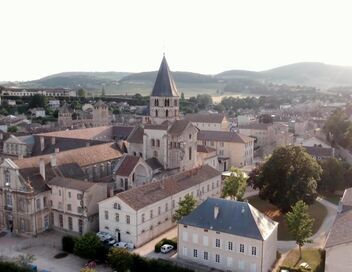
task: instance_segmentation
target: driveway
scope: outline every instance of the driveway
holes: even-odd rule
[[[51,231],[32,238],[19,237],[8,232],[5,236],[0,237],[0,255],[12,258],[16,257],[16,256],[29,254],[34,255],[35,259],[34,263],[38,266],[39,271],[44,269],[53,272],[77,272],[84,266],[87,261],[72,254],[60,259],[53,258],[55,255],[61,252],[61,241],[62,233]],[[97,266],[96,271],[103,272],[110,272],[111,268],[100,265],[102,266]]]

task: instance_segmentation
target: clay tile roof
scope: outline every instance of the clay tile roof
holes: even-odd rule
[[[225,115],[223,114],[219,114],[201,113],[197,113],[193,114],[188,114],[184,117],[188,120],[192,122],[205,123],[221,123],[225,117]]]
[[[64,104],[60,107],[59,112],[62,113],[70,113],[70,109],[69,109],[67,104],[65,101]]]
[[[127,139],[127,142],[132,143],[137,143],[142,144],[143,142],[144,129],[141,127],[136,127],[131,133]]]
[[[254,141],[254,139],[250,137],[234,132],[220,131],[208,131],[202,130],[198,132],[198,136],[197,139],[200,140],[221,141],[226,142],[247,143]]]
[[[263,130],[267,130],[268,128],[268,127],[272,126],[272,124],[260,123],[252,123],[248,124],[242,125],[238,128],[242,129],[246,129]]]
[[[171,126],[168,130],[168,133],[172,135],[177,135],[175,136],[182,134],[183,132],[191,122],[187,120],[183,119],[185,120],[177,120],[173,122]]]
[[[203,145],[197,145],[197,152],[203,153],[207,153],[216,152],[216,148],[215,150],[214,148]]]
[[[49,186],[52,185],[78,190],[83,191],[85,191],[90,188],[96,184],[94,182],[90,182],[76,179],[61,177],[55,177],[49,181],[48,184]]]
[[[58,131],[46,133],[38,134],[37,135],[41,136],[54,137],[73,138],[77,139],[81,139],[102,140],[106,140],[104,141],[110,140],[114,137],[112,137],[113,127],[111,126],[102,126],[100,127],[86,128],[82,129],[68,130]]]
[[[203,165],[203,166],[168,177],[160,181],[153,182],[148,184],[144,185],[119,193],[115,196],[119,198],[136,211],[170,196],[194,186],[212,178],[220,177],[221,173],[215,169],[208,165]]]
[[[129,176],[139,161],[141,157],[129,155],[124,155],[121,159],[121,160],[117,166],[117,168],[115,172],[116,175],[121,176]]]
[[[168,66],[165,56],[164,56],[161,63],[155,82],[151,95],[151,96],[166,97],[174,97],[174,96],[178,97],[180,96],[175,83]]]

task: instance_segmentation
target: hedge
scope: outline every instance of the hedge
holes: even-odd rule
[[[4,261],[0,261],[0,271],[3,272],[30,272],[32,271],[28,268],[20,266],[17,264],[12,262]]]
[[[165,238],[164,238],[156,244],[155,247],[154,251],[157,253],[159,253],[161,251],[161,247],[165,244],[168,244],[173,246],[175,250],[176,248],[177,250],[177,242],[176,240],[172,240]]]
[[[64,236],[62,239],[62,250],[69,253],[73,253],[75,243],[76,239],[75,237],[71,236]]]

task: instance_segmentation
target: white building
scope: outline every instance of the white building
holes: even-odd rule
[[[250,137],[245,136],[235,132],[217,131],[199,131],[197,137],[199,145],[203,145],[211,147],[216,149],[219,162],[219,170],[224,171],[228,170],[231,166],[242,167],[253,163],[253,157],[254,139]]]
[[[188,194],[193,195],[200,203],[211,196],[219,196],[221,191],[221,176],[219,172],[210,166],[206,165],[199,168],[193,169],[167,178],[163,180],[154,182],[119,193],[113,197],[104,200],[99,203],[99,225],[100,231],[108,232],[121,241],[132,243],[138,248],[147,242],[158,236],[175,225],[172,221],[172,217],[178,206],[179,201]]]
[[[47,183],[51,189],[50,202],[51,206],[52,226],[57,229],[82,234],[98,230],[98,224],[99,220],[98,215],[98,202],[107,198],[107,183],[97,183],[74,179],[61,177],[55,177]]]
[[[277,233],[278,223],[271,220],[248,203],[214,198],[208,198],[190,214],[181,219],[178,225],[178,258],[224,271],[237,271],[254,272],[258,271],[263,272],[272,271],[272,266],[276,259],[277,243]]]
[[[229,129],[229,123],[225,115],[223,114],[217,114],[201,113],[198,113],[194,114],[187,114],[184,119],[191,121],[193,125],[197,127],[199,130],[220,131],[228,131]]]

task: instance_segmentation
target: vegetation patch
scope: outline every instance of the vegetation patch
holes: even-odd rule
[[[302,271],[323,272],[324,270],[325,258],[325,254],[323,250],[312,248],[306,248],[302,249],[302,257],[303,258],[299,259],[299,251],[297,250],[291,250],[286,257],[283,262],[281,268],[285,268],[290,271]],[[304,262],[309,265],[311,269],[309,270],[304,269],[300,267],[300,264]]]
[[[260,211],[269,217],[273,220],[279,223],[278,230],[278,240],[293,240],[289,232],[287,224],[285,219],[284,214],[280,209],[273,205],[268,202],[270,201],[263,200],[258,197],[260,196],[254,196],[249,198],[248,197],[248,202]],[[314,219],[313,228],[313,235],[317,232],[321,225],[327,214],[327,209],[323,205],[318,202],[316,202],[309,206],[308,211],[309,215]]]

